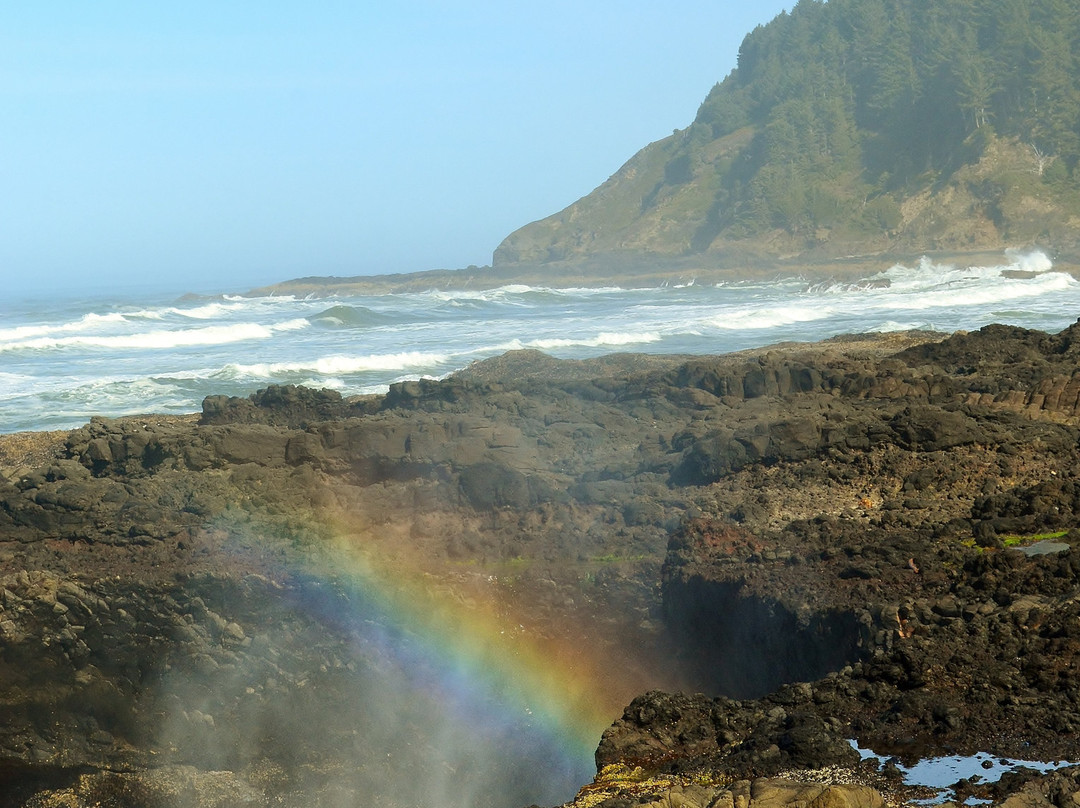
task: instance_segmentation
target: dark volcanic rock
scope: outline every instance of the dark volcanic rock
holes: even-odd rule
[[[384,710],[395,701],[365,687],[389,677],[378,644],[352,626],[385,627],[338,557],[343,540],[427,605],[490,603],[514,631],[560,647],[586,648],[604,658],[613,704],[630,704],[599,744],[598,763],[632,774],[612,800],[644,797],[648,776],[661,773],[684,800],[765,799],[763,786],[719,795],[718,783],[854,763],[849,737],[885,755],[964,749],[1076,759],[1080,611],[1076,539],[1080,509],[1080,388],[1074,327],[1057,336],[990,326],[972,334],[852,337],[721,357],[614,356],[569,363],[522,351],[480,363],[449,379],[396,384],[386,396],[354,400],[302,388],[270,388],[246,399],[208,398],[201,419],[93,419],[41,467],[13,463],[0,469],[0,759],[0,805],[175,803],[284,805],[415,804],[431,800],[409,773],[435,768],[486,790],[474,805],[534,802],[546,775],[477,770],[476,761],[435,750],[429,719],[440,705],[415,698],[391,717]],[[408,726],[414,745],[375,757],[363,739],[397,725]],[[1048,536],[1070,549],[1041,556],[1012,549]]]
[[[294,428],[304,428],[309,424],[361,414],[372,406],[364,399],[347,403],[336,390],[318,390],[292,385],[272,385],[245,398],[210,396],[203,401],[201,424],[216,424],[257,423]]]
[[[676,772],[688,765],[742,778],[775,774],[788,769],[856,764],[860,756],[846,740],[842,721],[822,716],[810,706],[812,691],[805,687],[784,693],[780,699],[750,706],[721,697],[710,698],[700,695],[669,694],[653,691],[637,698],[626,709],[622,717],[603,736],[596,754],[598,769],[615,762],[632,761],[647,768]]]

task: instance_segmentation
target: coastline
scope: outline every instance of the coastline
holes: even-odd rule
[[[431,270],[396,274],[347,277],[308,277],[289,280],[249,290],[247,296],[286,294],[321,297],[339,294],[375,295],[440,290],[486,290],[512,284],[521,284],[557,288],[639,287],[701,283],[726,283],[801,278],[817,282],[849,282],[870,277],[897,265],[916,266],[922,258],[959,267],[998,266],[1007,261],[1007,248],[969,251],[929,251],[917,254],[885,253],[810,261],[795,259],[750,260],[734,265],[712,265],[691,259],[630,255],[622,265],[618,256],[608,256],[592,261],[560,262],[538,265]],[[1072,255],[1055,260],[1053,269],[1080,278],[1080,263]]]
[[[245,393],[273,383],[334,387],[346,395],[384,391],[388,384],[410,377],[442,377],[476,359],[515,347],[538,348],[558,356],[577,357],[621,350],[695,354],[716,353],[790,339],[809,341],[841,332],[914,328],[977,328],[999,312],[1012,324],[1055,331],[1068,326],[1080,295],[1080,284],[1061,272],[1038,273],[1049,265],[1040,255],[1029,261],[986,255],[974,263],[1003,262],[986,271],[962,272],[925,264],[890,272],[863,273],[852,258],[851,280],[839,283],[794,282],[715,285],[692,276],[666,278],[669,285],[594,290],[571,288],[549,294],[534,286],[511,283],[493,294],[470,291],[434,292],[429,275],[407,276],[424,294],[326,301],[344,286],[290,287],[300,295],[182,302],[159,300],[141,310],[95,301],[58,318],[50,307],[26,314],[0,347],[13,360],[11,382],[2,401],[2,431],[69,428],[96,412],[107,415],[146,411],[197,412],[203,397],[221,391]],[[632,286],[644,274],[620,273],[610,281]],[[446,272],[445,285],[464,286],[467,276]],[[580,273],[564,277],[563,284],[581,284]],[[46,336],[29,338],[36,328]]]

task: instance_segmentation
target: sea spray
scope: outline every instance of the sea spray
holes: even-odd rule
[[[290,781],[313,791],[363,795],[365,804],[445,806],[451,808],[563,802],[592,777],[595,743],[642,682],[626,675],[630,666],[605,654],[601,645],[572,640],[573,632],[536,631],[495,571],[482,574],[469,567],[431,572],[431,561],[399,542],[341,525],[296,553],[273,576],[282,583],[255,582],[248,594],[221,593],[219,601],[197,602],[195,623],[217,624],[223,641],[245,647],[232,664],[188,662],[162,678],[157,700],[167,705],[157,743],[171,755],[203,767],[246,771],[284,767]],[[266,600],[257,593],[270,587]]]

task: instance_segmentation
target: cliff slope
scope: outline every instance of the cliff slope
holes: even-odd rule
[[[1077,252],[1080,197],[1076,168],[1080,155],[1080,98],[1075,47],[1080,28],[1075,9],[1056,0],[1042,0],[1021,6],[1001,0],[924,4],[908,0],[805,0],[744,39],[736,69],[712,89],[690,126],[642,149],[600,187],[562,211],[511,233],[494,252],[494,268],[573,265],[590,271],[661,265],[710,268],[797,259],[807,264],[850,255],[974,250],[1037,245],[1071,258]]]

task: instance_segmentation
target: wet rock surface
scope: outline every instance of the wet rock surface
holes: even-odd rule
[[[269,805],[422,804],[431,794],[409,790],[410,771],[469,766],[424,740],[429,704],[381,715],[374,699],[356,699],[357,684],[386,664],[341,617],[366,597],[346,578],[323,574],[330,549],[343,533],[402,577],[424,576],[421,597],[493,601],[534,637],[588,647],[624,675],[610,689],[625,709],[598,741],[598,779],[578,796],[578,805],[875,805],[911,796],[851,748],[851,738],[885,758],[981,750],[1008,757],[1079,760],[1080,539],[1080,381],[1078,325],[1056,335],[994,325],[973,333],[872,335],[713,357],[612,356],[575,363],[521,351],[477,364],[445,380],[395,384],[387,395],[345,401],[332,392],[274,387],[246,399],[208,398],[201,418],[95,419],[63,440],[8,442],[0,464],[0,805]],[[1000,802],[1066,805],[1080,787],[1067,771],[970,786],[972,794]],[[487,791],[461,804],[519,805],[546,794],[543,781],[484,772]],[[356,728],[407,724],[417,743],[375,760]],[[1058,543],[1050,552],[1021,552],[1040,540]]]

